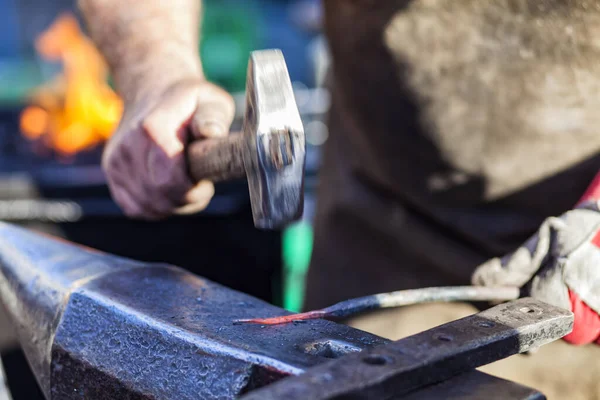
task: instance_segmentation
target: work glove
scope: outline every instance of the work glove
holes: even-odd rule
[[[597,196],[589,191],[576,208],[560,216],[546,219],[536,234],[515,251],[501,258],[494,258],[481,265],[475,271],[472,279],[473,285],[498,286],[514,286],[522,288],[523,294],[572,311],[575,317],[573,331],[563,339],[574,344],[600,343],[600,203]],[[600,179],[596,179],[591,191],[600,186]]]

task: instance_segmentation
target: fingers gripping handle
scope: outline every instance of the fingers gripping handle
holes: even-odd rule
[[[196,181],[207,180],[218,182],[246,177],[243,159],[243,153],[244,139],[242,134],[234,134],[224,139],[206,139],[193,142],[187,147],[187,157],[191,177]]]

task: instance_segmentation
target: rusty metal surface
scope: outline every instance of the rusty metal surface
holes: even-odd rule
[[[298,374],[333,357],[386,343],[384,339],[328,321],[316,321],[265,328],[258,325],[233,325],[232,320],[259,314],[285,314],[284,310],[198,277],[177,267],[145,264],[78,247],[5,224],[0,224],[0,295],[18,332],[19,338],[47,399],[167,399],[232,398],[284,376]]]
[[[245,148],[245,137],[241,134],[232,134],[225,139],[204,139],[195,141],[188,145],[187,150],[188,167],[190,174],[195,181],[206,180],[217,182],[245,178],[246,172],[244,168],[243,155]]]
[[[521,353],[558,339],[569,333],[572,329],[573,317],[571,312],[530,298],[526,298],[496,306],[483,312],[443,325],[384,346],[349,355],[313,368],[300,376],[290,377],[244,396],[244,400],[295,399],[309,399],[313,400],[351,398],[385,399],[406,394],[415,389],[442,381],[475,368],[517,353]]]

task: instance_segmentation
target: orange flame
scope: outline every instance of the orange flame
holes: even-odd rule
[[[41,140],[49,147],[64,155],[72,155],[82,150],[89,149],[107,140],[113,133],[121,117],[123,106],[122,101],[107,83],[108,69],[101,55],[92,42],[83,34],[77,21],[71,14],[63,14],[36,40],[36,49],[41,56],[48,60],[62,62],[63,72],[52,81],[38,88],[31,96],[32,105],[26,108],[21,115],[20,126],[23,135],[30,140]]]

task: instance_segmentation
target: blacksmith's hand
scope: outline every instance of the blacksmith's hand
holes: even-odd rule
[[[184,147],[188,138],[213,138],[227,135],[234,115],[234,101],[227,92],[203,79],[191,77],[172,82],[161,89],[151,91],[144,96],[125,103],[124,116],[117,131],[107,145],[103,159],[103,165],[113,198],[128,216],[147,219],[156,219],[176,213],[189,213],[199,211],[206,207],[214,194],[213,183],[203,180],[194,186],[189,178],[186,166]]]
[[[192,183],[188,176],[184,147],[188,140],[195,138],[213,138],[227,135],[234,116],[234,101],[228,93],[205,79],[199,51],[199,31],[201,11],[201,2],[197,0],[78,0],[77,4],[87,23],[88,31],[109,65],[115,85],[124,103],[124,113],[118,129],[106,145],[102,163],[110,190],[115,200],[128,216],[149,219],[157,219],[175,213],[189,213],[201,210],[207,206],[214,193],[212,182]]]
[[[586,195],[576,208],[560,216],[546,219],[537,233],[528,240],[524,245],[505,257],[492,259],[477,268],[472,278],[473,284],[491,286],[520,286],[525,294],[557,306],[571,310],[575,314],[574,330],[563,339],[574,344],[600,343],[600,204],[596,195]],[[595,188],[600,186],[597,179]]]

